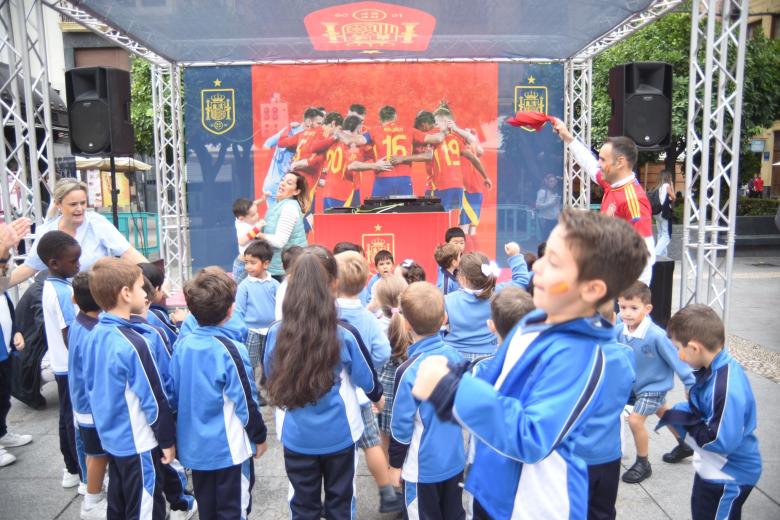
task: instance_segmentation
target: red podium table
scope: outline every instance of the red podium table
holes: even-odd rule
[[[373,257],[379,251],[384,249],[391,252],[397,265],[407,258],[413,259],[424,268],[427,282],[436,283],[437,265],[434,259],[434,250],[437,245],[444,242],[444,235],[449,226],[449,214],[445,212],[426,212],[422,213],[347,214],[314,214],[315,243],[319,244],[331,249],[339,242],[346,241],[361,245],[370,264],[371,271],[374,272]]]

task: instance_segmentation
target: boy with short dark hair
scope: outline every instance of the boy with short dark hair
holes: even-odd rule
[[[162,477],[160,464],[170,464],[175,458],[174,417],[165,392],[159,369],[144,334],[143,326],[131,322],[131,315],[142,312],[146,301],[141,268],[120,259],[108,257],[97,261],[91,269],[89,288],[95,301],[103,311],[89,336],[84,349],[84,371],[91,410],[98,435],[109,460],[108,518],[142,518],[165,519],[165,503],[162,493]]]
[[[366,287],[369,295],[369,303],[373,298],[373,290],[374,286],[381,278],[385,278],[393,275],[395,266],[392,253],[386,250],[379,250],[374,257],[374,265],[377,272],[370,278]]]
[[[458,227],[451,227],[446,230],[445,235],[445,243],[449,244],[453,244],[459,247],[462,253],[465,249],[466,243],[466,237],[465,233],[462,228]]]
[[[172,346],[175,342],[178,336],[179,330],[178,326],[171,317],[169,310],[165,305],[166,293],[164,288],[165,276],[164,270],[153,263],[138,263],[142,271],[145,278],[149,280],[154,290],[150,297],[150,305],[148,313],[146,317],[148,322],[153,325],[162,328],[166,336],[168,344]],[[180,315],[182,321],[186,316],[186,314]]]
[[[645,423],[648,416],[655,414],[660,418],[668,408],[665,402],[666,393],[674,387],[673,377],[675,372],[688,390],[694,382],[694,377],[690,368],[678,358],[673,345],[667,337],[666,332],[652,321],[650,314],[652,310],[650,289],[643,282],[637,281],[619,295],[618,302],[622,323],[616,327],[619,341],[633,349],[635,360],[636,379],[633,388],[635,399],[634,407],[628,421],[636,446],[636,462],[622,475],[622,480],[627,483],[638,483],[652,475],[652,469],[648,459],[649,441]],[[679,445],[673,452],[676,462],[693,454],[692,450],[680,440]]]
[[[248,276],[238,286],[235,303],[235,311],[245,322],[249,330],[246,345],[253,370],[257,369],[262,359],[262,352],[268,327],[275,319],[276,295],[280,283],[270,275],[267,270],[273,255],[273,249],[267,241],[261,239],[253,241],[244,252],[245,263]]]
[[[446,295],[459,289],[460,285],[457,280],[456,272],[458,267],[462,249],[454,243],[445,243],[437,246],[434,255],[435,260],[438,265],[438,270],[436,286],[446,297]]]
[[[235,227],[238,246],[238,255],[234,261],[233,268],[233,277],[236,283],[240,283],[246,276],[243,253],[249,244],[262,230],[262,225],[258,225],[259,220],[258,211],[258,201],[254,201],[244,198],[240,198],[235,200],[232,207],[232,211],[235,218]]]
[[[391,422],[390,461],[391,479],[397,486],[403,478],[405,514],[409,518],[442,518],[457,520],[465,518],[461,485],[465,463],[462,429],[456,422],[439,419],[434,403],[420,401],[411,393],[420,365],[432,356],[442,357],[448,363],[459,364],[463,359],[454,348],[444,344],[439,331],[445,320],[444,297],[431,283],[415,282],[402,292],[400,305],[407,329],[411,334],[413,342],[408,348],[408,359],[397,369],[395,377],[395,391]]]
[[[174,383],[174,403],[178,410],[177,423],[179,457],[183,465],[192,469],[194,491],[202,518],[247,518],[251,508],[251,492],[254,482],[254,467],[252,456],[259,458],[266,450],[266,428],[259,410],[258,397],[246,348],[240,343],[230,338],[222,326],[231,318],[236,288],[234,281],[224,272],[215,268],[208,268],[201,271],[185,285],[184,294],[187,305],[200,326],[178,341],[171,363],[171,372]]]
[[[107,502],[102,495],[102,488],[108,461],[96,430],[90,407],[88,390],[89,386],[85,372],[84,353],[88,340],[88,336],[97,324],[100,308],[94,300],[89,289],[89,272],[81,272],[72,279],[73,299],[79,310],[68,331],[68,359],[69,389],[73,412],[77,427],[77,445],[80,444],[85,456],[84,463],[80,461],[83,479],[86,484],[86,490],[80,513],[82,519],[103,519],[106,515]]]
[[[722,321],[712,309],[703,304],[690,304],[672,317],[667,326],[668,334],[678,351],[679,357],[694,370],[696,381],[690,389],[687,402],[679,403],[665,413],[659,425],[669,424],[695,452],[693,463],[696,473],[692,490],[691,505],[693,520],[719,518],[740,518],[742,506],[760,477],[762,462],[755,433],[757,412],[755,400],[750,383],[743,369],[725,347],[725,335]]]
[[[497,336],[499,346],[519,321],[535,308],[532,296],[522,288],[513,286],[508,286],[501,291],[493,295],[491,299],[491,316],[487,324],[489,329]]]
[[[60,448],[66,467],[63,473],[62,486],[67,488],[76,486],[81,482],[76,445],[75,429],[68,385],[68,347],[67,343],[68,329],[74,319],[77,311],[72,300],[73,292],[69,279],[79,273],[81,248],[75,238],[63,231],[50,231],[42,236],[38,243],[38,255],[49,271],[49,275],[44,284],[41,299],[41,304],[49,358],[58,388],[59,400],[59,430]]]
[[[583,518],[587,515],[588,479],[586,464],[572,452],[600,394],[604,370],[604,355],[600,345],[614,341],[614,331],[595,316],[597,307],[626,289],[641,273],[648,254],[642,238],[625,222],[595,213],[568,209],[561,213],[559,223],[550,235],[546,254],[534,264],[536,287],[533,300],[538,310],[529,313],[504,341],[495,358],[476,376],[466,373],[466,364],[456,365],[439,356],[427,358],[419,370],[413,391],[416,398],[430,401],[441,417],[454,417],[478,438],[475,459],[465,487],[474,497],[474,519],[519,517],[558,518],[564,510],[569,518]]]

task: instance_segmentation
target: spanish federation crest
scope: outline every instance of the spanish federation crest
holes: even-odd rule
[[[373,266],[373,259],[378,252],[382,250],[386,250],[395,255],[394,241],[395,237],[393,233],[366,233],[362,235],[362,243],[364,254],[369,261],[369,265]],[[381,226],[374,226],[380,228],[381,230]]]
[[[220,136],[233,128],[235,124],[235,90],[231,88],[209,88],[201,90],[201,100],[202,124],[207,131]],[[221,81],[217,80],[214,85],[221,85]]]
[[[514,112],[541,112],[548,115],[548,91],[546,86],[539,86],[534,84],[536,80],[532,75],[528,79],[529,85],[516,85],[514,91]],[[527,128],[520,127],[527,131],[534,131]]]

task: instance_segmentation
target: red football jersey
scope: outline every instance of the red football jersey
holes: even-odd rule
[[[601,205],[601,212],[613,215],[630,223],[642,237],[652,237],[652,213],[651,206],[645,191],[636,179],[622,186],[614,188],[603,178],[603,174],[599,171],[597,175],[597,181],[604,191],[604,195]]]
[[[468,159],[462,156],[461,162],[461,166],[463,178],[464,190],[468,193],[483,193],[484,189],[485,189],[484,180],[482,176]],[[470,152],[476,157],[477,155],[477,144],[465,145]]]
[[[348,171],[347,167],[353,162],[362,160],[363,151],[357,147],[351,147],[339,142],[329,148],[326,154],[326,164],[325,168],[326,180],[324,191],[324,197],[345,201],[348,199],[354,188],[353,181],[354,181],[353,174],[358,172]]]
[[[433,183],[436,190],[442,190],[454,188],[463,188],[463,176],[461,168],[461,148],[463,145],[463,140],[454,134],[448,133],[443,142],[434,149],[433,168]]]
[[[383,159],[390,160],[391,156],[408,157],[413,153],[413,147],[415,143],[423,143],[426,134],[416,129],[412,128],[408,129],[394,123],[388,123],[378,128],[371,132],[372,140],[374,144],[374,156],[377,161]],[[388,177],[411,176],[411,164],[400,164],[395,166],[392,170],[385,172],[377,172],[377,177]]]

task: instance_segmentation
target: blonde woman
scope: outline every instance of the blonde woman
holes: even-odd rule
[[[79,243],[82,249],[80,263],[82,272],[88,269],[99,259],[108,256],[120,257],[134,264],[149,261],[131,245],[125,238],[106,218],[94,211],[87,211],[87,184],[73,178],[62,178],[56,183],[46,222],[37,226],[36,239],[24,263],[13,270],[10,279],[11,286],[21,283],[46,267],[37,255],[37,243],[39,238],[49,231],[56,230],[62,231],[74,237]]]

